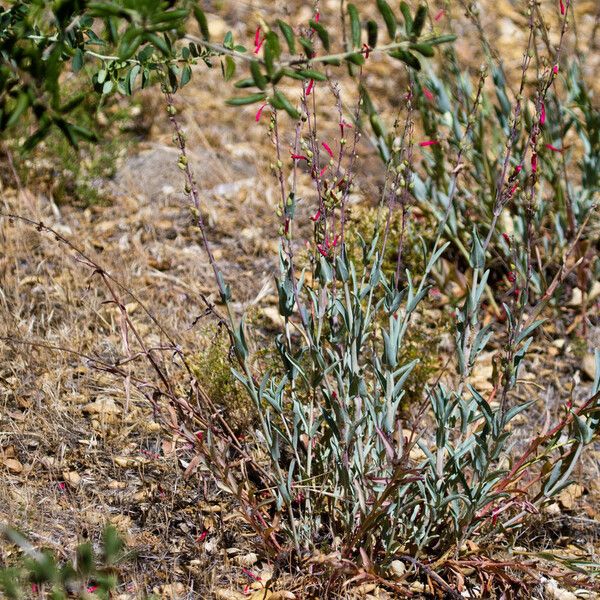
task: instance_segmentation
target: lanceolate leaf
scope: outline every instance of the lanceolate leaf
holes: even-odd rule
[[[377,0],[377,7],[383,18],[390,38],[394,39],[396,34],[397,26],[396,19],[392,10],[386,0]]]
[[[227,105],[234,106],[241,106],[258,102],[264,100],[266,97],[266,93],[261,92],[250,95],[242,97],[231,98],[225,101]]]
[[[350,19],[351,37],[353,48],[357,48],[360,47],[361,41],[361,29],[360,20],[357,8],[354,4],[348,4],[348,12]]]

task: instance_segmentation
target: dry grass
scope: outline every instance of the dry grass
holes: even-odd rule
[[[208,474],[185,478],[186,450],[161,430],[148,403],[134,387],[92,368],[84,356],[99,357],[109,362],[126,356],[119,312],[96,275],[61,243],[21,222],[0,221],[0,477],[0,519],[23,529],[35,543],[52,549],[61,557],[67,557],[81,538],[95,539],[107,519],[125,534],[128,547],[134,554],[122,576],[121,598],[138,597],[155,588],[162,597],[208,597],[210,590],[252,583],[240,569],[253,544],[222,491],[214,488]],[[185,206],[167,119],[162,117],[160,92],[151,92],[142,104],[155,114],[150,136],[136,148],[136,156],[125,158],[114,181],[105,183],[104,192],[110,196],[109,206],[91,206],[83,210],[66,204],[59,206],[35,187],[20,189],[11,170],[3,170],[1,200],[3,213],[20,213],[51,226],[91,256],[135,294],[184,350],[191,354],[208,345],[215,329],[204,313],[203,297],[217,297],[208,265]],[[277,249],[275,208],[278,191],[269,169],[273,151],[262,127],[255,125],[253,108],[239,111],[222,107],[228,89],[217,72],[203,73],[176,98],[192,152],[192,161],[204,198],[215,256],[234,287],[239,312],[251,309],[257,314],[275,303],[273,273]],[[537,543],[573,552],[581,547],[598,556],[599,453],[590,452],[577,475],[582,487],[572,496],[563,496],[557,512],[548,515]],[[540,395],[538,422],[523,424],[525,437],[535,430],[564,398],[580,364],[561,353],[553,357],[534,351],[526,371],[536,375],[521,385],[519,393]],[[511,4],[501,0],[482,19],[501,49],[509,42],[517,60],[520,54]],[[150,347],[162,347],[166,342],[135,298],[127,297],[126,308]],[[350,592],[330,593],[310,579],[281,577],[280,585],[302,597],[349,597]],[[232,2],[225,12],[239,37],[251,35],[253,5]],[[369,204],[382,177],[372,151],[364,145],[365,169],[373,173],[355,200]],[[593,29],[593,3],[576,3],[584,36]],[[128,367],[138,379],[153,377],[144,361],[134,361]],[[15,561],[14,547],[0,546],[0,563]],[[282,16],[287,3],[274,1],[271,16]],[[392,83],[379,80],[382,93],[393,98]],[[465,40],[475,34],[471,23],[464,19]],[[168,368],[176,380],[180,371],[174,359]],[[259,323],[269,326],[269,310]],[[587,68],[599,63],[597,52]]]

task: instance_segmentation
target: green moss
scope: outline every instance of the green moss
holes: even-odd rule
[[[203,348],[198,352],[190,357],[189,363],[193,373],[208,395],[216,404],[224,409],[228,420],[234,429],[240,430],[252,423],[256,414],[255,408],[244,389],[231,372],[233,356],[230,352],[230,345],[229,338],[225,331],[211,328],[203,334],[204,343]]]

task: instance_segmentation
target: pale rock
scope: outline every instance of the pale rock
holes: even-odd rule
[[[594,380],[596,375],[596,362],[594,354],[586,354],[583,359],[582,364],[582,369],[585,374],[592,380]]]
[[[108,396],[99,396],[95,401],[87,405],[83,408],[83,412],[90,414],[109,415],[117,415],[122,412],[121,408],[115,403],[114,399]]]
[[[7,458],[9,459],[4,459],[3,463],[6,468],[12,473],[17,474],[23,472],[23,465],[17,459],[11,458]]]
[[[577,600],[577,596],[573,593],[567,590],[558,587],[558,583],[553,579],[548,579],[544,587],[548,600]]]

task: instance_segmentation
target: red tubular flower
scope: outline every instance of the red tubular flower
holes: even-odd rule
[[[320,218],[322,213],[321,214],[321,209],[319,208],[316,213],[312,216],[310,218],[313,222],[317,222]]]
[[[316,12],[314,19],[315,22],[318,23],[319,23],[320,19],[320,13],[318,12]]]
[[[537,154],[533,152],[531,160],[531,164],[532,172],[535,173],[537,172]]]
[[[446,11],[442,9],[435,15],[434,20],[435,21],[437,22],[438,21],[444,16],[445,12]]]
[[[242,568],[243,573],[255,581],[260,581],[261,579],[261,577],[252,573],[251,571],[245,568]]]
[[[506,233],[502,233],[502,236],[506,243],[510,246],[511,246],[511,240],[510,236]]]
[[[260,39],[260,31],[261,33],[260,26],[256,29],[255,35],[254,42],[255,49],[254,47],[254,54],[258,54],[264,42],[265,38]]]
[[[565,6],[563,0],[559,0],[560,10],[561,15],[563,15],[564,16],[566,11],[565,8]]]
[[[552,70],[554,75],[557,75],[559,71],[559,67],[558,64],[555,64]]]
[[[328,256],[328,251],[324,248],[322,244],[317,244],[317,249],[322,256],[327,258]]]
[[[363,52],[365,59],[368,59],[370,54],[371,49],[367,44],[363,44]]]
[[[424,87],[423,88],[423,93],[429,102],[434,102],[434,96],[433,94],[428,88]]]
[[[319,174],[319,178],[323,177],[323,176],[326,171],[328,167],[328,165],[326,165],[320,170]]]
[[[341,135],[343,138],[344,134],[344,129],[347,128],[352,128],[352,125],[342,120],[339,124]]]
[[[329,145],[325,142],[322,142],[322,145],[325,150],[329,155],[332,159],[334,155],[332,150]]]
[[[426,140],[428,141],[423,141],[419,143],[419,146],[422,147],[426,147],[439,144],[439,141],[437,140]]]
[[[294,160],[304,160],[308,161],[308,159],[306,156],[298,154],[291,154],[291,158]]]
[[[518,183],[515,183],[512,187],[510,191],[509,196],[511,197],[513,196],[515,192],[518,187]]]
[[[259,122],[260,119],[263,111],[264,109],[267,105],[267,103],[264,103],[258,110],[255,116],[255,121],[258,122]]]
[[[314,81],[315,80],[311,79],[306,89],[306,95],[309,96],[314,86]]]
[[[554,152],[562,153],[564,149],[559,148],[548,143],[549,144],[545,144],[545,147],[550,150]]]
[[[339,242],[341,237],[339,233],[338,235],[336,235],[332,244],[332,247],[336,247],[337,246]]]
[[[507,275],[507,278],[510,283],[514,283],[516,280],[516,275],[514,271],[510,271]]]
[[[521,171],[522,170],[522,166],[521,165],[517,165],[515,168],[515,175],[518,175]]]
[[[540,114],[540,124],[542,127],[545,123],[546,119],[546,113],[545,106],[544,102],[541,103]]]
[[[205,530],[197,537],[195,541],[199,543],[203,542],[207,536],[207,531]]]

